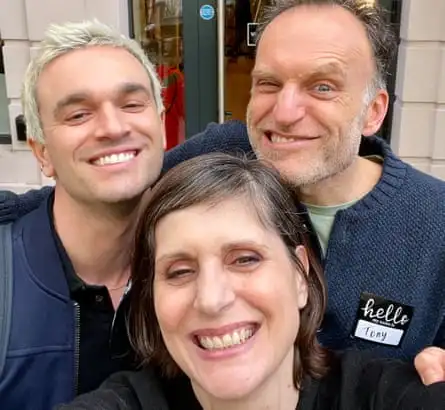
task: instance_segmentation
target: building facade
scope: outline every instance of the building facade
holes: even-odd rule
[[[182,141],[184,137],[202,129],[206,122],[242,117],[249,94],[231,96],[234,91],[249,87],[248,73],[252,58],[249,47],[240,50],[237,40],[238,31],[232,17],[235,2],[184,0],[179,12],[168,2],[160,0],[131,1],[125,0],[0,0],[0,40],[2,44],[0,60],[0,188],[19,192],[53,183],[42,176],[36,162],[23,138],[23,127],[20,121],[21,110],[20,93],[25,69],[48,24],[52,22],[77,21],[94,18],[113,26],[140,42],[151,58],[159,57],[157,63],[160,75],[166,85],[167,99],[169,90],[176,99],[170,101],[167,126],[172,137],[170,147]],[[387,123],[387,137],[396,153],[417,168],[445,180],[445,0],[397,0],[402,2],[400,12],[400,43],[393,87],[394,101]],[[244,18],[255,21],[261,1],[253,1],[250,15]],[[200,35],[199,50],[194,46],[196,37]],[[223,42],[221,52],[216,50],[218,40]],[[200,67],[203,54],[207,59],[205,67]],[[218,13],[218,4],[224,5],[224,13]],[[184,103],[188,107],[186,120],[184,113]],[[202,100],[200,111],[195,113],[195,107],[199,105]],[[167,8],[167,13],[159,18],[159,10],[165,13]],[[160,33],[155,33],[157,27],[161,27]]]

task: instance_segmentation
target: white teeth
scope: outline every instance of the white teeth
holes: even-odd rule
[[[198,337],[199,342],[202,347],[207,350],[219,350],[232,347],[236,345],[242,344],[252,337],[253,333],[253,328],[244,328],[233,332],[229,334],[225,334],[219,337],[217,336],[209,337],[205,336],[201,337]]]
[[[232,337],[231,336],[226,334],[227,335],[224,335],[222,339],[224,347],[227,347],[233,345]]]
[[[135,157],[135,152],[128,152],[124,153],[114,154],[107,156],[101,157],[94,161],[94,164],[97,165],[103,166],[104,165],[116,164],[125,162],[129,161]]]
[[[272,143],[288,143],[297,141],[297,138],[287,137],[283,137],[275,135],[272,135],[271,138]]]
[[[202,337],[198,339],[202,347],[204,347],[206,349],[211,349],[213,346],[212,340],[207,337]]]
[[[218,337],[213,337],[212,340],[213,347],[217,349],[220,349],[224,347],[224,344],[222,340]]]

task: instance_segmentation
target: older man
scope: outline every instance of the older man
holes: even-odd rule
[[[411,358],[427,345],[445,347],[445,183],[418,171],[399,159],[383,141],[373,136],[379,129],[387,112],[388,98],[385,83],[392,52],[396,47],[393,36],[379,8],[366,6],[352,0],[294,0],[278,2],[270,11],[260,33],[255,64],[252,74],[251,98],[247,109],[247,129],[240,124],[212,125],[198,138],[190,140],[170,153],[167,167],[210,148],[235,150],[248,140],[258,156],[273,163],[295,186],[308,214],[308,225],[320,250],[329,289],[329,302],[324,323],[319,335],[322,344],[336,349],[355,348],[373,349],[380,355],[404,358]]]
[[[386,73],[392,51],[397,46],[379,8],[360,6],[353,0],[277,1],[260,32],[256,61],[252,76],[252,93],[247,114],[247,126],[234,122],[221,125],[211,124],[203,134],[189,140],[169,153],[164,164],[166,169],[185,159],[206,152],[219,150],[236,152],[253,150],[260,157],[272,162],[296,187],[308,215],[307,222],[324,263],[329,289],[329,303],[323,327],[320,331],[320,342],[335,349],[355,348],[375,350],[376,354],[412,359],[424,346],[434,345],[443,347],[445,343],[444,309],[445,303],[445,184],[417,171],[396,157],[389,147],[379,139],[371,136],[378,131],[387,111],[388,95],[385,89]],[[47,190],[18,197],[9,194],[3,208],[4,213],[32,207]],[[424,376],[429,372],[422,366]]]

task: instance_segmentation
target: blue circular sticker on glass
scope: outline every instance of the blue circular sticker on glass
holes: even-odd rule
[[[211,20],[214,18],[215,14],[215,10],[213,6],[206,4],[208,5],[202,5],[200,9],[200,17],[204,20]]]

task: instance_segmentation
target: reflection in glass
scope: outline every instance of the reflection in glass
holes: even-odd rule
[[[254,23],[258,23],[265,6],[270,5],[271,1],[263,0],[226,0],[225,19],[225,54],[226,58],[225,65],[226,74],[225,95],[225,115],[226,119],[235,119],[244,121],[246,110],[250,95],[250,85],[251,83],[250,74],[254,64],[254,46],[250,45],[248,41],[248,25]]]
[[[171,148],[184,140],[185,136],[184,99],[184,79],[182,1],[178,0],[133,0],[133,8],[135,39],[140,43],[149,58],[156,66],[158,74],[163,84],[163,95],[166,112],[165,124],[166,122],[167,149]]]

